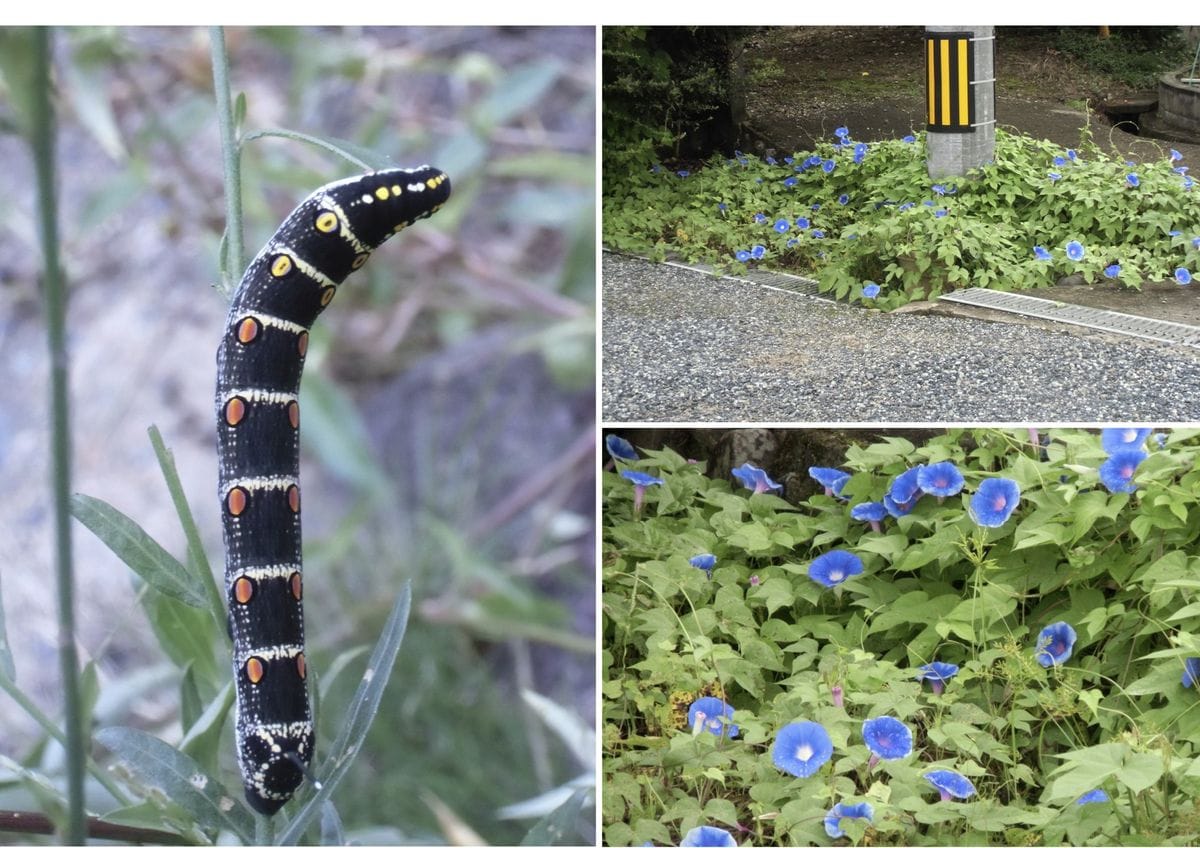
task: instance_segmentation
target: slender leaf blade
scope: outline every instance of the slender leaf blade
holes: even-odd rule
[[[124,761],[129,768],[145,785],[159,789],[163,795],[188,813],[200,828],[233,831],[246,843],[250,843],[254,834],[253,816],[240,801],[225,791],[224,786],[207,773],[190,757],[178,751],[160,739],[136,729],[123,727],[108,727],[97,732],[96,739]]]
[[[77,493],[71,497],[71,513],[150,586],[159,592],[193,607],[205,608],[206,598],[199,580],[130,518],[104,501],[87,495]]]

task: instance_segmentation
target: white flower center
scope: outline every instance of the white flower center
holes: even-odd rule
[[[842,580],[845,576],[841,570],[832,570],[828,576],[830,581],[834,582]]]
[[[807,762],[814,754],[813,748],[809,744],[804,744],[799,746],[796,752],[796,757],[802,762]]]

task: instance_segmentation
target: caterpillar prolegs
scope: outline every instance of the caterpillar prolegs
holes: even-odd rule
[[[427,167],[386,170],[331,183],[313,192],[292,212],[250,264],[232,298],[224,335],[218,350],[216,395],[219,484],[226,556],[225,577],[237,698],[237,755],[249,804],[262,814],[274,814],[299,787],[314,751],[314,734],[307,689],[303,626],[299,468],[299,387],[310,326],[334,296],[338,284],[366,261],[371,252],[396,232],[437,211],[450,195],[450,180],[442,171]]]

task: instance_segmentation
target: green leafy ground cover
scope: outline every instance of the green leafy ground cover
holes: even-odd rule
[[[676,844],[696,826],[721,827],[740,845],[1195,844],[1200,833],[1200,691],[1200,639],[1194,629],[1200,610],[1200,431],[1134,432],[1128,445],[1116,447],[1095,432],[1055,428],[1047,432],[952,430],[919,446],[896,436],[847,448],[839,494],[815,494],[798,504],[728,482],[727,468],[711,470],[666,448],[623,461],[603,478],[603,825],[607,844]],[[904,500],[874,529],[851,511],[901,491],[904,482],[945,461],[962,473],[960,493]],[[864,738],[864,720],[890,716],[909,728],[912,746],[902,756],[875,762]],[[818,722],[831,740],[831,753],[780,744],[783,729],[798,722]],[[941,769],[968,777],[976,793],[944,801],[926,776]],[[720,698],[733,709],[716,730],[693,720],[701,697]],[[841,838],[831,837],[825,818],[834,805],[871,805],[872,817],[834,820]],[[834,550],[854,555],[864,570],[823,571],[813,561]],[[940,694],[917,674],[934,661],[958,666]],[[984,496],[991,488],[1012,486],[1020,493],[1002,503]],[[626,471],[651,475],[662,483],[634,486]],[[1104,790],[1107,801],[1077,803],[1092,790]],[[798,758],[812,767],[810,777],[794,776]]]
[[[670,255],[732,271],[761,266],[810,276],[839,299],[869,300],[885,310],[965,286],[1020,290],[1049,285],[1075,272],[1091,283],[1108,277],[1136,289],[1146,280],[1174,279],[1185,285],[1200,268],[1200,195],[1178,152],[1163,148],[1161,157],[1139,161],[1118,159],[1098,147],[1085,129],[1078,148],[1069,150],[1024,134],[997,130],[995,163],[974,172],[970,178],[938,184],[927,177],[923,134],[868,144],[854,142],[850,127],[845,136],[778,160],[737,153],[732,159],[716,156],[697,168],[665,168],[657,162],[650,142],[606,152],[603,219],[605,245],[662,259]]]

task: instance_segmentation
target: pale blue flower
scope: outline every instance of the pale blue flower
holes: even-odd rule
[[[942,801],[948,801],[952,798],[965,798],[975,794],[975,788],[968,778],[952,770],[935,770],[923,776],[940,792]]]
[[[1035,649],[1035,657],[1041,666],[1046,668],[1063,663],[1071,657],[1076,639],[1076,632],[1068,623],[1061,621],[1047,626],[1040,631]]]
[[[703,730],[719,737],[723,735],[729,738],[737,738],[740,729],[730,721],[734,713],[734,708],[717,697],[701,697],[690,705],[688,716],[688,727],[695,729],[698,723],[702,725]]]
[[[1079,261],[1083,259],[1085,254],[1085,250],[1082,244],[1078,241],[1072,240],[1066,246],[1066,255],[1073,261]]]
[[[824,819],[824,827],[827,835],[833,838],[839,838],[845,835],[841,827],[842,820],[848,818],[858,818],[865,819],[869,822],[873,821],[873,809],[869,803],[863,802],[859,804],[838,803],[826,815]]]
[[[983,481],[971,499],[969,511],[976,524],[983,527],[999,527],[1005,523],[1019,504],[1020,496],[1019,486],[1015,481],[1005,478],[990,478]]]
[[[852,553],[840,550],[833,550],[822,555],[813,560],[808,569],[808,575],[811,579],[825,587],[830,588],[839,585],[849,578],[863,573],[864,568],[860,559]]]
[[[811,721],[801,721],[789,724],[779,731],[772,749],[772,761],[776,767],[787,773],[797,777],[806,778],[816,773],[832,756],[833,749],[832,742],[826,730],[818,723]]]
[[[737,848],[737,844],[732,834],[721,828],[706,825],[693,828],[686,834],[680,844],[681,848]]]

